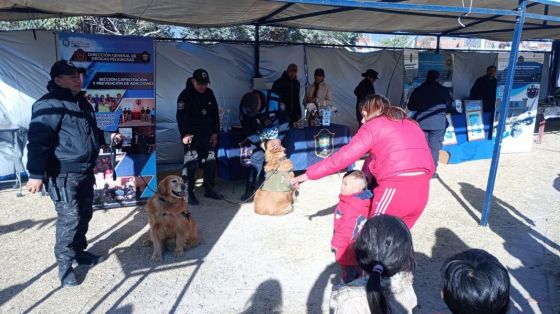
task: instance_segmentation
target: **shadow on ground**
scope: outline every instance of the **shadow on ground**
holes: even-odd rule
[[[540,233],[534,228],[535,222],[523,214],[521,209],[517,209],[506,202],[494,196],[488,225],[490,229],[503,239],[505,249],[513,257],[520,261],[521,266],[517,268],[508,270],[512,279],[517,281],[528,297],[524,297],[520,291],[512,286],[511,297],[516,307],[523,312],[539,311],[543,313],[551,313],[555,302],[559,302],[558,287],[554,281],[560,274],[558,268],[560,260],[556,252],[560,251],[560,246]],[[484,199],[485,191],[468,183],[459,183],[461,195],[472,205],[466,208],[473,216],[480,216],[482,204],[480,200]],[[472,212],[471,208],[476,209],[476,213]]]
[[[244,314],[257,314],[264,313],[277,314],[282,313],[283,300],[282,297],[282,289],[281,285],[279,281],[274,279],[269,280],[265,281],[258,286],[255,292],[245,306],[246,310],[241,313]]]
[[[328,265],[316,280],[309,293],[306,305],[307,305],[307,314],[323,313],[321,308],[324,300],[325,290],[328,285],[329,281],[333,284],[337,284],[340,280],[340,277],[338,265],[335,263],[331,263],[333,264]]]
[[[179,292],[173,304],[162,304],[159,308],[161,312],[176,312],[192,282],[198,272],[206,257],[217,242],[228,225],[239,210],[240,206],[229,205],[225,206],[223,202],[201,198],[201,203],[210,205],[203,208],[195,206],[189,208],[193,216],[197,220],[201,242],[198,246],[185,252],[185,256],[177,258],[173,256],[172,252],[165,252],[163,263],[154,263],[149,260],[152,252],[151,247],[146,247],[143,243],[147,235],[143,235],[131,245],[127,247],[118,247],[131,237],[135,236],[148,225],[147,215],[142,207],[133,208],[128,214],[115,224],[93,238],[88,239],[91,246],[87,249],[93,253],[107,256],[116,256],[125,275],[123,279],[113,284],[113,288],[105,293],[98,296],[94,304],[80,310],[84,312],[92,312],[99,309],[105,303],[107,298],[115,294],[119,295],[118,300],[110,304],[109,312],[128,313],[132,312],[132,307],[121,303],[151,274],[184,267],[195,267],[191,275],[184,279],[183,289]],[[21,284],[12,286],[0,291],[0,305],[4,304],[38,281],[46,274],[56,269],[56,264],[53,263],[43,271]],[[11,232],[19,229],[45,225],[54,222],[54,219],[34,222],[30,221],[24,221],[8,226],[0,226],[4,232]],[[46,294],[31,306],[22,312],[32,312],[61,289],[56,289]],[[78,280],[83,281],[87,276],[89,268],[79,266],[76,270]],[[121,288],[126,282],[134,279],[133,283],[124,293]],[[104,267],[102,263],[95,267]],[[227,183],[221,183],[227,188]]]

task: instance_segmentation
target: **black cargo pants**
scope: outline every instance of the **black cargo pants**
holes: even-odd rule
[[[204,188],[211,189],[215,187],[216,166],[216,147],[211,147],[210,140],[210,134],[206,135],[195,135],[190,145],[184,145],[184,162],[182,172],[183,179],[187,184],[190,191],[194,190],[196,178],[196,170],[200,167],[202,168],[204,173],[203,177],[204,181]]]
[[[49,178],[48,187],[50,196],[54,203],[57,212],[56,231],[56,241],[54,249],[54,254],[59,265],[68,264],[76,257],[76,253],[86,250],[87,245],[86,234],[88,230],[88,225],[93,213],[92,205],[94,192],[93,188],[95,181],[92,171],[84,174],[76,173],[61,174],[56,177]]]

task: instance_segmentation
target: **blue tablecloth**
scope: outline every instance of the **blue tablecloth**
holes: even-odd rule
[[[349,142],[350,138],[350,132],[348,127],[341,125],[333,124],[329,126],[319,127],[307,127],[303,129],[291,129],[283,141],[288,156],[294,165],[294,170],[298,171],[307,169],[307,167],[317,162]],[[230,132],[221,132],[218,148],[218,176],[227,180],[236,180],[245,179],[248,167],[243,165],[242,154],[247,158],[247,149],[239,145],[246,139],[240,130],[232,129]]]
[[[494,142],[491,138],[490,130],[492,125],[493,125],[491,113],[484,112],[483,115],[484,129],[486,137],[484,140],[468,141],[467,132],[466,117],[465,113],[459,114],[451,114],[457,140],[457,145],[445,145],[442,149],[450,153],[449,164],[459,163],[467,161],[492,158]]]

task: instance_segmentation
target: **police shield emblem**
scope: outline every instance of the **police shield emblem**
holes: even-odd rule
[[[335,134],[327,129],[322,129],[314,136],[315,144],[315,155],[322,158],[325,158],[331,155],[334,151],[334,138]]]
[[[240,149],[239,153],[240,159],[240,164],[245,167],[249,167],[251,164],[252,149],[251,144],[246,141],[245,141],[238,144]]]

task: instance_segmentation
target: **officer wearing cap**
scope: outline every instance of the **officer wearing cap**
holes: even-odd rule
[[[51,79],[48,83],[48,92],[33,104],[28,136],[28,156],[27,169],[30,177],[26,188],[32,193],[39,192],[46,181],[48,191],[57,211],[56,238],[54,251],[58,266],[58,273],[62,286],[78,285],[72,265],[73,262],[92,266],[100,262],[101,257],[85,251],[87,245],[86,234],[93,211],[92,206],[95,181],[93,171],[101,145],[112,142],[119,145],[122,141],[122,136],[117,133],[112,134],[101,131],[97,126],[93,105],[88,102],[81,90],[84,71],[65,59],[53,64],[50,73]]]
[[[361,127],[362,116],[360,108],[360,103],[366,96],[371,95],[375,95],[375,90],[374,85],[375,81],[379,79],[378,72],[372,69],[368,69],[366,72],[361,74],[363,78],[355,89],[354,92],[357,98],[356,107],[356,113],[357,121]]]
[[[182,174],[184,179],[188,185],[188,202],[191,206],[200,204],[194,193],[195,181],[196,181],[195,172],[200,164],[204,172],[204,181],[205,197],[213,199],[222,199],[222,195],[218,194],[214,189],[215,184],[216,166],[216,150],[220,126],[219,117],[219,111],[216,99],[213,92],[208,86],[210,82],[208,72],[203,69],[198,69],[193,72],[193,76],[187,80],[186,87],[178,96],[176,117],[181,138],[184,145],[184,162]]]
[[[249,200],[254,194],[258,181],[262,180],[264,174],[262,172],[265,159],[264,147],[274,150],[283,148],[281,142],[289,130],[290,117],[285,105],[281,100],[280,96],[270,90],[262,90],[264,91],[253,90],[242,97],[239,110],[239,117],[244,133],[246,136],[245,142],[251,145],[252,152],[250,165],[246,182],[246,188],[241,200],[244,201]]]

